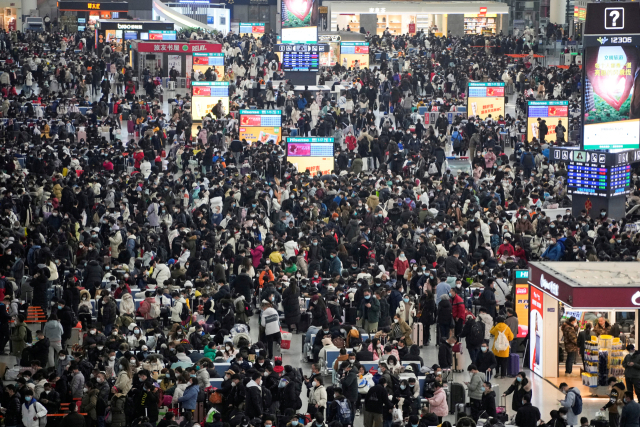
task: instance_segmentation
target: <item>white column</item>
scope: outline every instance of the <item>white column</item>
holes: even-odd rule
[[[566,17],[566,8],[567,0],[550,0],[550,22],[556,24],[564,25]]]

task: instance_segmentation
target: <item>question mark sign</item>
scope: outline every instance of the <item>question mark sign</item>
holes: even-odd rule
[[[620,16],[620,12],[617,10],[613,10],[610,13],[611,18],[612,16],[612,26],[615,27],[617,26],[616,22],[619,18]]]

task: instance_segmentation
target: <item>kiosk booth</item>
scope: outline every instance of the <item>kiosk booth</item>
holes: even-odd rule
[[[640,266],[633,262],[586,263],[582,262],[530,262],[528,282],[530,286],[529,339],[528,359],[523,362],[537,375],[542,377],[557,387],[563,381],[571,387],[578,387],[583,397],[605,397],[608,393],[607,378],[611,376],[622,377],[625,370],[620,366],[628,344],[638,345],[638,318],[640,306]],[[587,321],[595,327],[603,317],[609,327],[606,334],[596,337],[592,330],[592,337],[584,356],[587,361],[587,370],[582,372],[582,355],[578,355],[570,375],[565,374],[566,355],[561,327],[565,320],[572,316],[578,320],[579,332],[583,331]]]
[[[168,78],[170,69],[174,68],[179,72],[178,87],[182,88],[186,88],[190,87],[190,77],[194,62],[193,55],[196,53],[221,53],[221,45],[204,40],[181,40],[177,41],[133,41],[130,53],[130,64],[140,77],[145,67],[149,67],[152,75],[157,75],[158,71],[163,78]]]
[[[116,51],[125,52],[129,51],[127,41],[132,40],[175,41],[177,37],[174,24],[164,21],[142,21],[101,19],[96,22],[96,43],[99,50],[105,44],[114,43]]]
[[[63,16],[76,17],[76,22],[79,27],[88,26],[89,30],[94,28],[99,19],[126,19],[129,11],[129,2],[98,2],[74,1],[64,1],[58,1],[58,9]],[[67,20],[74,18],[66,18]]]
[[[503,30],[507,33],[509,7],[508,3],[484,2],[480,4],[476,2],[416,2],[412,1],[392,2],[371,2],[349,1],[341,2],[333,1],[323,1],[323,6],[329,7],[330,31],[346,31],[348,27],[351,32],[359,32],[361,27],[372,34],[382,35],[387,28],[392,35],[408,34],[419,31],[430,32],[446,35],[450,31],[453,36],[462,36],[466,34],[496,34]]]

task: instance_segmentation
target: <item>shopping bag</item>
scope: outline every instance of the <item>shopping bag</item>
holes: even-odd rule
[[[281,330],[281,340],[280,345],[281,349],[286,350],[284,349],[289,350],[291,345],[292,334],[289,332],[285,332]]]
[[[394,408],[392,412],[392,422],[395,423],[402,423],[403,421],[403,414],[402,409],[398,408]]]

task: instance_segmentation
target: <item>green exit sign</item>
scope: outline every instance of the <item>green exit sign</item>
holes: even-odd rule
[[[528,279],[529,277],[529,271],[527,270],[516,270],[516,279]]]

